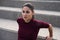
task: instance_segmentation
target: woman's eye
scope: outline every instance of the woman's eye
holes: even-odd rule
[[[28,11],[21,11],[24,13],[31,13]]]
[[[26,13],[31,13],[28,11],[26,11]]]
[[[25,11],[21,11],[24,13],[25,13]]]

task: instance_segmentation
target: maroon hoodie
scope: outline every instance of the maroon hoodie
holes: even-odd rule
[[[40,28],[48,28],[49,26],[49,24],[45,22],[39,20],[31,19],[29,23],[27,23],[22,19],[24,18],[18,18],[17,21],[19,26],[18,33],[18,40],[36,40],[37,38],[38,33]]]

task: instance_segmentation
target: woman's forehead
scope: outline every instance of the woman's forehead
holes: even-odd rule
[[[29,7],[25,6],[21,9],[24,10],[30,10]]]

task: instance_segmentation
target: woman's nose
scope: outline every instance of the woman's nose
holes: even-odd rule
[[[28,14],[25,13],[22,15],[26,16]]]

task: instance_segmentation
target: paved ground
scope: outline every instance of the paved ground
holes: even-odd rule
[[[18,30],[18,25],[16,21],[12,20],[2,19],[0,17],[0,29],[3,29],[1,28],[5,29],[17,32]],[[59,37],[60,33],[60,28],[56,27],[53,27],[53,38],[57,40],[59,40],[60,39],[60,35]],[[39,32],[38,36],[43,36],[44,37],[48,35],[48,29],[41,29]],[[0,38],[4,36],[3,34],[1,37],[0,35]],[[3,31],[2,30],[2,32],[3,32]],[[8,36],[9,36],[9,35],[8,34]]]

